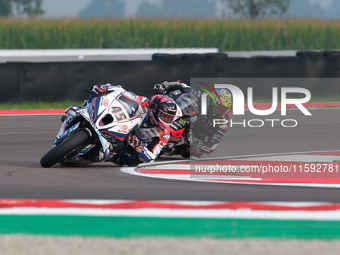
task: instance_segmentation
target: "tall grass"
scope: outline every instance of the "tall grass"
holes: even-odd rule
[[[185,47],[216,47],[221,51],[264,50],[281,50],[336,49],[340,48],[340,20],[326,21],[322,20],[228,20],[216,19],[212,20],[178,19],[169,20],[155,19],[94,19],[89,20],[73,19],[58,19],[53,20],[37,19],[0,19],[0,49],[51,49],[74,48],[152,48]]]

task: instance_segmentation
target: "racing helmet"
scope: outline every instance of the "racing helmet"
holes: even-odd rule
[[[231,92],[230,90],[225,88],[220,88],[222,89],[216,89],[216,91],[219,97],[219,99],[215,100],[215,103],[213,100],[209,100],[209,112],[211,115],[221,117],[231,112],[232,110],[233,101],[233,97]]]
[[[164,95],[156,95],[151,98],[150,103],[150,119],[153,124],[164,130],[165,129],[170,126],[175,119],[176,117],[177,110],[177,106],[175,102],[171,97]]]
[[[199,102],[198,98],[194,95],[190,93],[184,93],[178,97],[175,101],[177,105],[181,110],[183,115],[186,116],[192,116],[197,114],[199,110]]]

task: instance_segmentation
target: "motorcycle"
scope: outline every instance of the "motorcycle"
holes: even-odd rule
[[[121,95],[126,91],[120,87],[110,93],[105,95],[95,97],[81,107],[73,106],[68,108],[62,118],[63,122],[53,144],[53,148],[42,157],[40,163],[42,167],[47,168],[59,163],[63,165],[83,165],[105,161],[109,161],[115,154],[128,149],[127,140],[135,128],[139,127],[147,112],[144,108],[140,106],[133,100]]]

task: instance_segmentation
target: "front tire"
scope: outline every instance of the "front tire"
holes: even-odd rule
[[[80,146],[88,141],[89,137],[88,133],[84,130],[79,130],[68,138],[53,148],[48,152],[41,158],[40,163],[42,167],[47,168],[51,167],[62,160],[62,159]]]

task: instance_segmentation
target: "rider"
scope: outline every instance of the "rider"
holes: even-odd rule
[[[121,165],[135,166],[143,162],[149,162],[157,158],[162,149],[167,143],[170,137],[170,126],[179,113],[177,110],[177,106],[172,98],[165,95],[156,95],[152,97],[150,101],[145,97],[139,96],[131,92],[125,91],[119,99],[127,101],[128,100],[133,101],[145,109],[147,114],[143,115],[143,119],[141,125],[133,130],[128,139],[128,144],[132,149],[114,155],[111,160],[118,165],[123,166]],[[108,83],[102,83],[98,85],[94,85],[91,91],[93,93],[89,100],[96,96],[107,94],[113,91],[118,86],[114,86]]]
[[[191,157],[193,159],[201,157],[204,153],[211,154],[216,148],[227,131],[229,126],[229,117],[232,112],[232,93],[227,89],[216,89],[221,99],[222,104],[215,104],[214,100],[208,97],[208,110],[206,115],[197,114],[197,118],[191,118],[190,136],[185,139],[187,142],[172,149],[171,153],[165,153],[165,155],[182,155],[182,157],[187,158]],[[186,93],[190,91],[190,86],[187,85],[179,81],[175,82],[170,82],[166,81],[162,83],[154,85],[153,91],[158,94]],[[201,98],[201,91],[191,89],[191,95],[194,97]],[[213,120],[215,119],[222,119],[226,120],[214,126]]]

